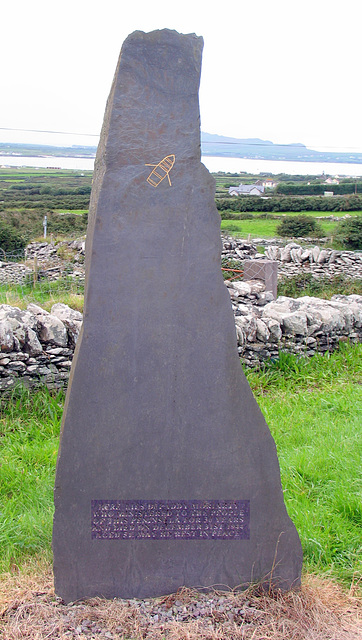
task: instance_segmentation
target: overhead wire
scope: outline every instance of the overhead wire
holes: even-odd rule
[[[275,147],[302,148],[304,147],[308,149],[306,145],[295,143],[275,143],[268,141],[253,142],[247,139],[235,140],[228,141],[219,140],[202,140],[202,144],[211,144],[247,146],[264,147],[269,144]],[[34,129],[30,129],[6,127],[0,127],[0,131],[9,131],[29,133],[41,133],[63,135],[71,135],[87,137],[94,137],[99,138],[99,134],[64,131],[58,131]],[[361,149],[357,147],[327,146],[321,145],[316,145],[319,149],[334,150],[338,151],[344,149],[346,152]]]

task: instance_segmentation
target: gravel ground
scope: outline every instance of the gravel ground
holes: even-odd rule
[[[176,593],[164,597],[141,600],[104,600],[97,598],[65,605],[54,593],[50,568],[32,566],[30,570],[1,576],[0,589],[0,637],[4,640],[87,639],[134,640],[356,640],[362,637],[361,610],[362,601],[354,595],[344,593],[338,585],[314,576],[304,577],[301,591],[284,594],[276,593],[266,594],[255,588],[236,593],[209,592],[203,593],[183,588]]]

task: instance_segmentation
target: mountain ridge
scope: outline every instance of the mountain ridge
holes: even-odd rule
[[[356,152],[317,151],[307,148],[303,143],[295,143],[281,144],[259,138],[238,138],[201,132],[201,148],[203,156],[232,157],[250,159],[295,161],[304,162],[334,162],[362,164],[362,153]],[[45,157],[49,156],[60,157],[93,158],[96,153],[97,146],[79,145],[63,146],[36,144],[14,143],[0,143],[0,155],[5,156]]]

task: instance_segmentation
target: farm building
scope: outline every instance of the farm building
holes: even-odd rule
[[[244,195],[252,195],[259,196],[263,195],[265,190],[264,186],[255,184],[247,185],[243,185],[241,182],[239,186],[235,186],[229,187],[229,195],[237,196]]]

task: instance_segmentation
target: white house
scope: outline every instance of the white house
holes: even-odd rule
[[[246,195],[253,195],[260,196],[264,194],[264,186],[255,184],[249,185],[243,185],[241,182],[239,186],[229,187],[229,195],[235,196]]]
[[[337,176],[333,177],[335,178],[328,177],[324,182],[324,184],[335,184],[339,185],[339,180]]]
[[[255,185],[262,186],[265,188],[275,188],[278,184],[279,183],[270,178],[264,178],[266,179],[256,181]]]

